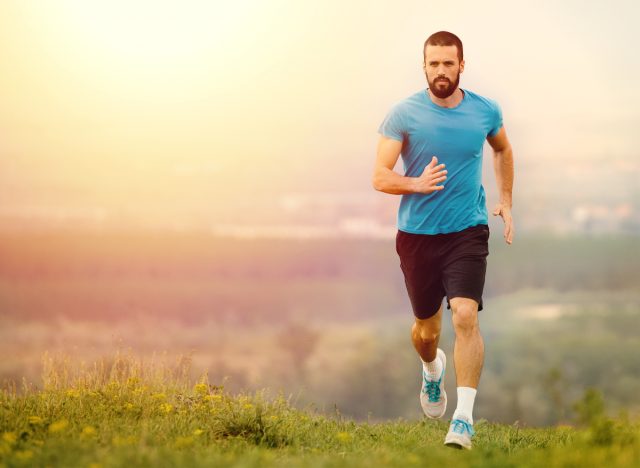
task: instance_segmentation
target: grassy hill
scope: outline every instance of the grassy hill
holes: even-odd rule
[[[320,414],[311,407],[304,410],[295,409],[284,395],[269,396],[267,391],[245,394],[229,395],[222,386],[207,384],[205,376],[201,383],[189,383],[180,365],[173,368],[150,368],[126,358],[117,358],[108,369],[95,364],[77,372],[60,361],[45,360],[44,389],[27,385],[0,393],[0,466],[106,467],[117,466],[189,466],[324,466],[328,467],[353,466],[454,466],[459,467],[520,466],[638,466],[640,462],[640,425],[625,418],[610,419],[604,415],[602,402],[594,392],[587,394],[579,409],[584,425],[579,427],[528,428],[477,421],[474,451],[458,451],[442,445],[447,426],[447,421],[410,421],[400,419],[386,423],[356,422],[342,417],[338,409],[331,415]]]

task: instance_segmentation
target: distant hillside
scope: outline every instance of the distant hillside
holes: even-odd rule
[[[344,318],[380,316],[407,311],[406,292],[394,240],[338,239],[297,240],[287,239],[232,239],[199,233],[51,231],[47,232],[0,233],[0,306],[3,314],[28,318],[47,318],[63,314],[68,317],[123,318],[140,311],[194,322],[214,316],[249,322],[288,321],[290,311],[304,304],[305,314]],[[549,288],[564,292],[572,290],[638,290],[640,283],[640,236],[594,237],[518,236],[512,246],[506,246],[499,230],[492,230],[485,295],[490,298],[526,288]]]

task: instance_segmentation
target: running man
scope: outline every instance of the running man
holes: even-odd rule
[[[444,387],[446,355],[438,346],[441,330],[443,299],[446,295],[455,332],[454,360],[457,386],[457,404],[444,443],[449,446],[470,449],[474,433],[472,412],[484,358],[484,346],[479,327],[478,313],[483,307],[482,296],[485,279],[489,232],[485,193],[481,180],[483,149],[485,138],[493,149],[495,173],[500,200],[492,215],[503,217],[505,241],[511,245],[514,231],[512,217],[513,154],[503,125],[501,107],[494,101],[459,87],[460,74],[464,71],[463,48],[460,38],[449,32],[441,31],[429,36],[423,47],[424,69],[428,86],[393,106],[378,129],[380,135],[373,178],[373,188],[386,193],[402,195],[397,220],[396,248],[415,319],[410,336],[423,364],[420,398],[422,409],[428,418],[441,418],[446,411],[447,397]],[[403,160],[405,176],[392,171],[400,155]]]

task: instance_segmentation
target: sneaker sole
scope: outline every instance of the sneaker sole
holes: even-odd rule
[[[472,447],[470,443],[468,443],[462,438],[454,434],[450,435],[447,435],[444,444],[449,447],[462,450],[462,449],[471,450]]]

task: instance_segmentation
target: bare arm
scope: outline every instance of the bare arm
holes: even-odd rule
[[[494,168],[499,196],[499,202],[493,212],[494,216],[499,215],[503,218],[505,225],[504,236],[507,243],[511,245],[513,238],[513,222],[511,214],[512,204],[512,194],[514,174],[513,152],[505,131],[503,126],[496,135],[487,139],[494,151]]]
[[[445,180],[447,171],[444,168],[444,164],[437,165],[437,158],[434,156],[429,164],[425,168],[421,176],[417,177],[402,176],[393,170],[401,152],[403,142],[382,136],[379,140],[376,159],[372,181],[373,189],[391,194],[430,193],[444,189],[444,186],[438,184]]]

